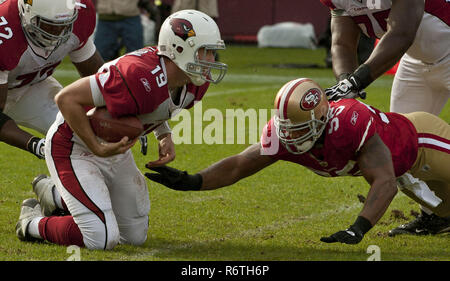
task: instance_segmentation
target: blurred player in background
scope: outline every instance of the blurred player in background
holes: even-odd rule
[[[1,118],[0,125],[11,119],[0,131],[0,140],[30,151],[39,157],[43,158],[43,150],[44,140],[33,136],[19,129],[14,123],[36,130],[44,135],[55,120],[58,109],[54,101],[54,96],[63,88],[51,75],[64,57],[68,55],[82,77],[95,73],[104,62],[98,54],[91,38],[95,25],[95,9],[89,0],[76,1],[56,0],[8,0],[0,2],[0,108],[4,113]]]
[[[423,111],[439,115],[450,97],[450,2],[445,0],[380,0],[374,1],[364,0],[360,1],[340,0],[320,0],[331,9],[332,49],[333,69],[339,83],[325,91],[330,100],[335,100],[342,97],[354,97],[357,92],[361,97],[365,96],[364,88],[400,61],[392,87],[390,106],[390,111],[404,113]],[[435,224],[441,225],[442,218],[436,216],[426,207],[422,206],[420,216],[415,220],[392,230],[389,235],[406,233],[413,234],[433,233],[432,229]],[[359,67],[356,58],[356,51],[360,30],[369,36],[381,39],[369,58]]]
[[[390,111],[405,113],[419,111],[426,111],[438,116],[450,96],[450,21],[450,3],[445,0],[379,0],[375,1],[321,0],[323,4],[327,5],[331,10],[333,70],[340,82],[332,88],[325,90],[330,99],[342,97],[353,91],[357,92],[362,90],[397,63],[401,59],[392,87]],[[356,56],[356,50],[360,29],[368,36],[381,39],[367,61],[358,67]]]
[[[361,241],[365,233],[371,229],[384,214],[397,192],[397,183],[404,193],[440,216],[450,216],[450,175],[447,170],[450,165],[450,125],[435,115],[423,112],[405,114],[391,113],[384,113],[355,99],[343,99],[329,102],[319,85],[309,79],[301,78],[286,83],[279,91],[273,104],[278,113],[268,123],[264,129],[260,142],[251,146],[241,153],[222,160],[194,175],[189,174],[167,166],[150,168],[158,173],[146,173],[147,178],[176,190],[209,190],[231,185],[244,178],[254,174],[279,160],[289,161],[306,167],[319,175],[328,177],[347,176],[363,176],[371,186],[362,210],[354,223],[346,230],[338,232],[321,240],[328,243],[337,242],[355,244]],[[449,219],[442,219],[441,223],[428,231],[436,233],[450,231]]]
[[[45,240],[61,245],[73,245],[84,246],[90,249],[111,249],[119,243],[141,245],[147,238],[150,203],[145,178],[136,166],[130,147],[136,142],[125,137],[117,143],[106,143],[95,136],[86,116],[86,108],[91,107],[106,107],[113,117],[137,115],[145,127],[144,135],[153,131],[159,142],[159,160],[148,162],[147,167],[168,163],[176,157],[168,120],[184,108],[189,108],[202,99],[211,83],[220,83],[226,72],[227,66],[214,60],[216,51],[226,49],[215,22],[207,14],[192,10],[183,10],[168,17],[162,26],[157,47],[146,47],[104,64],[96,74],[77,81],[62,90],[55,98],[61,112],[47,134],[45,150],[47,164],[52,178],[39,177],[32,183],[39,200],[28,199],[23,202],[21,214],[15,231],[21,240]],[[48,216],[58,209],[66,209],[71,214],[64,216]],[[43,209],[45,217],[40,213]]]

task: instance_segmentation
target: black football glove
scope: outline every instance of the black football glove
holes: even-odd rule
[[[351,225],[347,230],[337,232],[328,237],[323,237],[319,240],[326,243],[333,243],[338,242],[348,244],[358,244],[363,238],[365,233],[371,229],[372,227],[371,223],[363,217],[359,216],[353,225]]]
[[[148,145],[147,135],[144,135],[139,137],[139,141],[141,146],[140,151],[143,155],[147,155],[147,151]]]
[[[45,145],[45,140],[44,138],[32,137],[28,142],[27,146],[27,150],[32,153],[37,157],[40,159],[44,159],[45,157],[44,147]]]
[[[158,173],[145,173],[145,176],[151,180],[166,186],[174,190],[186,191],[191,190],[200,190],[203,180],[200,174],[189,175],[186,171],[181,171],[177,169],[166,166],[159,167],[153,167],[149,168],[149,169]]]
[[[360,98],[365,99],[366,97],[366,92],[363,90],[373,81],[370,75],[370,70],[368,66],[363,64],[353,73],[348,75],[344,74],[340,76],[340,81],[335,85],[329,88],[325,89],[325,94],[327,95],[328,99],[334,101],[343,98],[355,98],[359,96]]]

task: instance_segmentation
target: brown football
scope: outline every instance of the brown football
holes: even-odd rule
[[[95,107],[88,111],[86,114],[90,122],[92,128],[95,134],[102,139],[108,142],[117,142],[121,140],[124,136],[128,136],[130,140],[135,138],[141,135],[144,130],[143,124],[141,122],[136,116],[125,116],[117,118],[113,118],[109,112],[107,111],[106,107]]]

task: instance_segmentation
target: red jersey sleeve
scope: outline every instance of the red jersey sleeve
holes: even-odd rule
[[[81,49],[86,43],[89,37],[94,33],[96,22],[96,11],[93,3],[89,0],[78,0],[79,4],[75,7],[78,9],[78,17],[74,24],[73,28],[73,32],[78,38],[80,42],[79,46],[76,50]]]
[[[95,75],[97,83],[105,101],[107,109],[113,117],[117,117],[127,115],[136,115],[138,111],[137,106],[122,76],[117,68],[115,64],[111,64],[103,68],[103,70]]]
[[[0,31],[3,35],[0,39],[0,71],[11,71],[18,65],[21,57],[28,47],[27,41],[23,32],[19,16],[17,1],[0,1]]]

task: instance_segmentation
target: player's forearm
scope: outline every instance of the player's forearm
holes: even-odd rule
[[[84,107],[78,104],[72,102],[68,99],[61,98],[57,99],[57,103],[62,115],[67,123],[78,137],[79,137],[94,154],[97,154],[100,145],[91,127],[85,111]]]
[[[377,79],[380,76],[394,66],[401,58],[411,45],[413,42],[414,38],[409,35],[405,34],[401,34],[397,35],[395,33],[391,33],[385,35],[373,51],[371,55],[368,59],[364,64],[368,65],[371,71],[371,76],[373,80]],[[394,48],[391,46],[397,46]]]
[[[384,214],[395,196],[397,192],[396,182],[395,178],[387,178],[383,179],[375,180],[372,184],[364,204],[363,210],[361,211],[360,215],[367,219],[371,222],[372,226],[374,226]]]
[[[331,50],[333,63],[333,71],[336,78],[341,81],[340,76],[344,74],[349,74],[353,72],[358,66],[357,53],[356,49],[350,47],[345,45],[334,45]]]
[[[333,69],[335,75],[339,80],[339,76],[345,73],[352,73],[358,66],[357,50],[360,34],[360,30],[351,17],[343,16],[332,16],[331,23],[332,41],[331,50]]]
[[[13,120],[9,120],[2,125],[0,131],[0,141],[4,142],[10,145],[24,150],[28,150],[27,145],[29,141],[33,136],[27,132],[20,129],[17,125]]]
[[[201,190],[212,190],[231,185],[235,183],[244,177],[243,173],[241,171],[238,159],[239,155],[235,155],[222,160],[199,172],[203,179],[202,187]]]
[[[100,144],[97,139],[91,127],[86,113],[85,106],[94,106],[92,96],[89,84],[88,78],[83,78],[69,85],[56,95],[55,101],[59,109],[65,120],[74,132],[79,136],[92,152],[96,154],[100,148]]]
[[[78,71],[81,77],[86,77],[95,74],[98,70],[104,63],[104,61],[100,54],[99,54],[97,50],[92,56],[92,57],[85,61],[80,63],[74,63],[74,64]]]
[[[201,190],[209,190],[231,185],[242,179],[252,175],[277,161],[270,156],[261,154],[261,146],[259,142],[248,147],[241,153],[224,159],[199,172],[203,179],[202,188]]]

